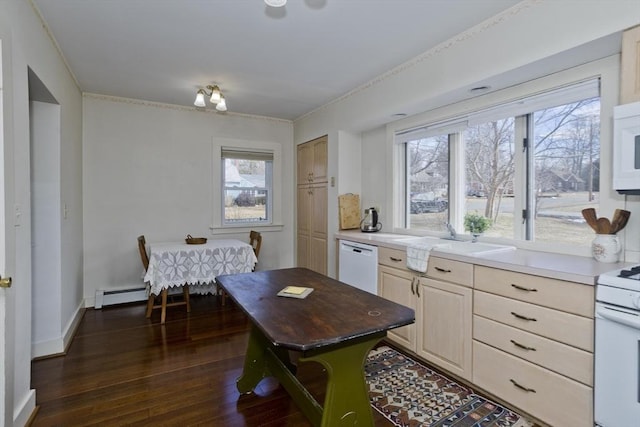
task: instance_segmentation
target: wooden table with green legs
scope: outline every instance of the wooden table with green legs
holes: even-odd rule
[[[385,336],[387,330],[414,323],[414,310],[371,294],[304,268],[285,269],[221,276],[217,278],[218,283],[248,316],[252,324],[242,375],[236,382],[240,393],[251,393],[264,377],[275,376],[314,426],[373,426],[373,418],[364,375],[364,365],[369,351]],[[295,376],[295,367],[289,359],[290,351],[299,352],[298,364],[314,361],[323,365],[327,372],[327,386],[323,405],[317,402]],[[302,299],[277,296],[279,292],[289,286],[313,288],[312,292]]]

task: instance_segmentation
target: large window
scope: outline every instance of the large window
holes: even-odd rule
[[[600,117],[599,81],[592,80],[450,119],[455,124],[436,136],[426,131],[430,125],[397,134],[396,141],[404,146],[405,212],[405,227],[412,230],[443,231],[442,223],[450,222],[462,233],[465,214],[479,214],[489,219],[492,225],[485,235],[491,237],[588,246],[593,238],[580,212],[587,207],[599,207]]]
[[[223,224],[227,225],[252,224],[271,224],[273,160],[273,153],[265,152],[245,151],[223,147],[221,155],[222,165],[222,188]]]

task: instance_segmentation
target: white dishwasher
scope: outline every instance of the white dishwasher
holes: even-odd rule
[[[339,240],[339,269],[338,280],[355,287],[373,294],[377,294],[377,280],[378,248],[375,246],[344,240]]]

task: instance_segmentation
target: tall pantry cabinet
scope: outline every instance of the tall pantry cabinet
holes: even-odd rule
[[[323,136],[298,146],[297,151],[297,266],[308,268],[322,274],[327,274],[327,197],[328,193],[327,166],[327,154],[328,136]]]

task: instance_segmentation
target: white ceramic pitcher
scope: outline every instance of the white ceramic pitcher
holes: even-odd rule
[[[597,261],[607,263],[614,263],[618,261],[621,250],[621,245],[618,236],[614,234],[596,234],[596,236],[592,242],[592,255]]]

